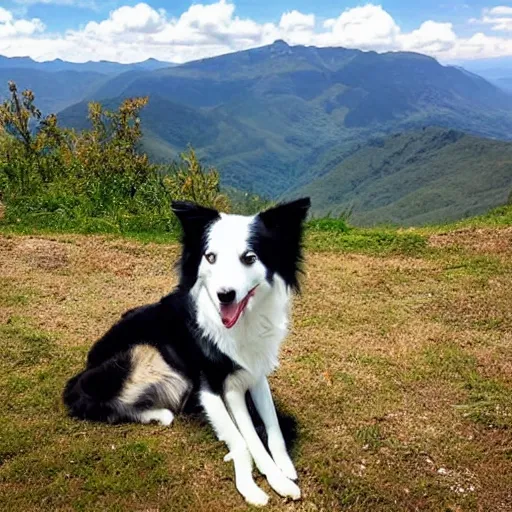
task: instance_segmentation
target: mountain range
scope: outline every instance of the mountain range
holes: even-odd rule
[[[91,68],[57,70],[5,67],[0,61],[0,80],[15,71],[29,74],[18,81],[19,87],[26,87],[31,73],[37,98],[58,106],[60,123],[77,128],[86,128],[87,102],[98,99],[110,107],[114,107],[128,96],[149,96],[149,103],[142,113],[145,150],[157,161],[172,159],[190,143],[203,159],[219,168],[224,185],[277,198],[307,192],[315,196],[316,212],[339,211],[351,204],[357,222],[372,223],[379,219],[405,224],[437,221],[461,216],[474,211],[471,201],[481,203],[483,207],[498,205],[512,186],[512,174],[507,167],[485,199],[469,186],[464,194],[444,194],[441,202],[420,201],[422,187],[452,188],[477,176],[483,182],[495,180],[496,167],[492,161],[485,165],[486,158],[507,159],[509,144],[485,139],[508,140],[512,133],[512,96],[478,75],[456,66],[443,66],[434,59],[421,54],[402,52],[379,53],[341,48],[321,48],[289,45],[278,40],[272,45],[175,66],[156,62],[149,66],[140,65],[109,73]],[[467,145],[480,144],[484,149],[453,169],[455,155]],[[393,178],[399,183],[407,176],[419,186],[418,190],[393,185]],[[421,202],[419,209],[404,208],[401,202]],[[444,167],[445,174],[430,173],[432,164]],[[368,164],[379,159],[390,160],[387,166]],[[378,197],[389,197],[391,192],[392,200],[379,202]],[[438,141],[454,138],[456,142],[443,144]],[[47,80],[53,81],[46,90],[42,84]],[[433,131],[423,131],[423,127],[438,127]],[[399,149],[401,143],[412,150]],[[468,167],[474,158],[479,163]]]
[[[48,61],[36,61],[28,57],[6,57],[0,55],[0,69],[11,69],[15,68],[30,69],[36,69],[42,71],[54,72],[65,71],[79,71],[94,72],[104,74],[118,74],[127,71],[136,69],[143,70],[153,70],[168,67],[176,65],[169,62],[165,62],[150,58],[142,62],[127,64],[103,60],[99,61],[89,61],[82,63],[69,62],[59,59]]]
[[[36,92],[40,109],[47,113],[55,113],[87,97],[94,96],[95,91],[114,76],[131,71],[150,71],[175,65],[174,64],[151,59],[142,62],[131,64],[125,64],[107,61],[77,63],[64,61],[60,59],[49,61],[38,62],[28,57],[16,57],[10,58],[0,55],[0,100],[4,99],[7,81],[12,80],[24,89],[31,89]]]
[[[490,82],[507,91],[512,92],[512,57],[501,57],[499,58],[479,59],[474,61],[470,61],[463,64],[466,69],[481,76]]]

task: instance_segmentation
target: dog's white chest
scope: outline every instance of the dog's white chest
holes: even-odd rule
[[[279,346],[286,336],[288,331],[290,307],[290,295],[283,280],[276,275],[271,292],[261,301],[256,304],[250,304],[235,326],[230,329],[226,329],[219,320],[219,313],[213,305],[205,289],[198,290],[197,299],[197,321],[204,334],[208,336],[217,346],[224,353],[245,370],[256,380],[271,373],[278,365]]]

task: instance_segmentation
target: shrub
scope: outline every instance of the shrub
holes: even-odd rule
[[[107,110],[98,102],[90,102],[88,116],[92,127],[79,133],[59,126],[57,116],[53,115],[43,118],[34,103],[36,98],[31,90],[25,90],[19,95],[16,84],[9,82],[10,96],[0,107],[0,199],[6,206],[4,222],[56,229],[72,229],[82,231],[146,231],[150,232],[173,231],[178,224],[170,209],[171,199],[190,200],[227,211],[230,205],[227,197],[220,193],[220,180],[218,172],[212,168],[206,168],[198,161],[192,148],[181,155],[181,159],[166,167],[154,165],[140,149],[142,132],[139,114],[148,102],[148,97],[125,99],[116,111]]]

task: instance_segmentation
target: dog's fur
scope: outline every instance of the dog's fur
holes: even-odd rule
[[[143,423],[155,421],[168,426],[177,413],[195,404],[202,408],[220,440],[225,441],[229,449],[226,459],[234,462],[236,487],[250,504],[265,505],[269,498],[255,483],[252,476],[252,460],[267,478],[272,488],[282,496],[298,499],[301,492],[294,481],[298,476],[287,452],[266,377],[277,367],[279,346],[287,334],[291,293],[299,288],[298,276],[302,260],[301,240],[303,223],[310,205],[309,198],[279,205],[253,217],[221,214],[214,210],[186,202],[173,202],[173,209],[181,222],[183,230],[183,247],[180,262],[180,282],[176,289],[157,303],[130,310],[90,349],[86,369],[68,382],[64,392],[64,401],[71,415],[78,418],[107,422],[136,421]],[[247,391],[266,429],[270,455],[257,435],[246,404]],[[235,297],[229,304],[226,297]]]

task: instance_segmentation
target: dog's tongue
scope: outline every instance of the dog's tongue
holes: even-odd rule
[[[240,302],[236,304],[221,305],[221,316],[222,322],[225,327],[230,328],[235,325],[244,309],[246,304],[246,300],[245,299]]]
[[[222,322],[225,327],[229,329],[233,327],[237,322],[247,305],[249,300],[254,294],[257,287],[256,285],[238,304],[221,305],[220,310]]]

